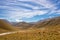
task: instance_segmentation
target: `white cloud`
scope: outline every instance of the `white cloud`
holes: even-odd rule
[[[23,22],[23,20],[17,19],[16,18],[16,22]]]
[[[36,0],[36,2],[42,5],[47,8],[51,9],[55,9],[55,4],[53,4],[48,0]]]
[[[53,4],[48,0],[17,0],[20,1],[30,1],[38,3],[46,7],[50,8],[54,6],[54,4]],[[51,4],[52,4],[52,5],[51,6]]]
[[[56,13],[60,14],[60,10],[57,10]]]
[[[9,11],[32,11],[30,10],[17,7],[5,6],[0,6],[1,9],[5,9]]]
[[[37,15],[42,15],[47,13],[47,10],[42,11],[38,10],[34,11],[30,11],[26,12],[20,11],[22,12],[18,11],[9,11],[8,14],[6,14],[4,15],[10,18],[11,18],[15,19],[13,18],[18,19],[27,18],[31,18]]]
[[[17,0],[15,4],[14,1],[11,5],[10,3],[12,0],[11,1],[6,4],[8,5],[0,6],[0,8],[6,9],[6,13],[8,13],[4,15],[4,16],[14,19],[18,19],[27,18],[31,18],[37,15],[42,15],[47,13],[49,11],[45,10],[38,10],[39,8],[41,7],[37,6],[36,7],[32,5],[22,3],[18,3]],[[33,9],[35,10],[30,10],[30,11],[26,9],[18,8],[20,7],[11,6],[12,5],[17,5],[21,6],[22,4],[22,6],[31,7]],[[10,6],[8,6],[9,4]],[[37,9],[37,10],[36,10],[36,9]]]
[[[55,4],[48,0],[18,0],[21,1],[32,1],[44,6],[44,7],[49,9],[51,12],[57,12],[59,11],[56,11],[57,7],[56,5],[60,3],[60,0],[57,4],[56,2]],[[31,7],[36,10],[37,9],[42,8],[40,7]],[[32,5],[28,5],[26,6],[30,6]]]
[[[18,19],[27,18],[31,18],[37,15],[43,15],[49,12],[50,10],[50,13],[56,13],[60,14],[60,10],[55,10],[57,9],[56,4],[52,4],[50,1],[46,0],[7,0],[5,5],[1,6],[0,4],[0,8],[5,9],[6,9],[6,14],[3,15],[4,14],[0,14],[1,15],[2,15],[9,18],[11,19],[15,19],[17,22],[22,21],[24,20],[20,20]],[[45,7],[35,6],[28,4],[20,3],[17,1],[28,1],[32,2],[30,1],[35,2]],[[30,10],[22,8],[20,6],[28,7],[34,9],[32,10],[28,9]],[[44,8],[49,8],[46,10],[40,10],[38,9],[43,9]]]
[[[60,14],[60,10],[55,10],[58,9],[56,5],[60,4],[60,1],[57,0],[58,2],[57,3],[52,3],[51,1],[48,0],[35,0],[35,2],[39,3],[40,4],[47,8],[50,10],[50,15],[51,13],[57,13],[57,14]],[[52,1],[53,1],[53,0]]]
[[[31,0],[17,0],[20,1],[33,1]]]

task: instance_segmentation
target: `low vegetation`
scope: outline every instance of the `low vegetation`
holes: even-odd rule
[[[0,40],[60,40],[60,17],[57,18],[53,18],[53,19],[45,20],[45,21],[43,21],[41,23],[40,22],[26,30],[24,29],[24,30],[20,30],[21,32],[17,32],[12,34],[2,35],[2,36],[0,36]],[[9,31],[10,29],[12,30],[16,28],[12,28],[13,27],[7,26],[8,29]],[[1,30],[5,31],[3,30],[5,28],[1,27]],[[9,29],[9,28],[11,28]],[[6,27],[6,26],[5,27]],[[3,29],[2,28],[3,28]],[[6,29],[6,28],[5,29]]]
[[[60,40],[60,27],[56,27],[58,26],[51,28],[45,28],[35,29],[31,29],[28,31],[23,32],[19,32],[12,34],[1,36],[0,35],[0,40]]]
[[[0,33],[8,32],[13,31],[15,31],[20,30],[14,27],[7,21],[3,19],[0,19]]]

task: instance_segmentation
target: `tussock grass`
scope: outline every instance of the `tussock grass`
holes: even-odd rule
[[[3,36],[0,36],[0,40],[60,40],[60,17],[59,17],[55,19],[55,18],[54,19],[50,19],[46,21],[44,21],[40,23],[40,22],[38,24],[34,25],[34,26],[26,30],[24,30],[23,32],[17,32],[13,34],[3,35]],[[4,31],[4,30],[15,30],[15,28],[8,24],[6,24],[3,22],[1,21],[0,24],[2,25],[0,27],[2,28],[0,30],[3,30]],[[22,31],[21,29],[20,31]],[[3,29],[5,29],[3,30]]]
[[[23,32],[19,32],[12,34],[1,36],[0,35],[0,40],[60,40],[60,26],[56,27],[58,26],[54,27],[52,28],[54,29],[50,28],[45,28],[35,29],[31,29],[27,31]]]
[[[15,31],[20,30],[16,28],[11,25],[10,23],[3,19],[0,19],[0,33],[6,32]]]

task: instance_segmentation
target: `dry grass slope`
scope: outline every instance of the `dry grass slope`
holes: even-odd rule
[[[52,27],[60,25],[60,15],[59,17],[51,18],[52,19],[47,19],[40,21],[39,21],[32,27],[35,28],[39,28],[43,27],[47,27],[51,26],[49,27],[53,26]]]
[[[3,32],[14,31],[19,30],[15,28],[11,25],[5,20],[4,19],[0,19],[0,33]]]
[[[47,21],[46,21],[41,22],[44,24],[39,23],[35,26],[33,26],[33,28],[29,29],[24,32],[19,32],[12,34],[1,36],[0,35],[0,40],[60,40],[60,17],[55,17],[57,18],[50,19]],[[44,26],[43,27],[43,25],[44,25]],[[42,26],[42,27],[41,28],[41,26]],[[34,27],[35,27],[36,28],[34,28]]]
[[[0,40],[60,40],[60,27],[55,26],[57,27],[52,29],[50,28],[43,28],[37,29],[33,30],[35,29],[25,32],[18,32],[14,34],[4,35],[6,36],[0,36]]]

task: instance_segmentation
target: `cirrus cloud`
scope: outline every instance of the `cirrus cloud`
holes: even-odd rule
[[[5,19],[9,18],[14,20],[18,20],[21,19],[22,21],[22,18],[31,18],[38,15],[40,15],[38,16],[48,14],[55,13],[60,14],[60,8],[58,11],[58,7],[60,6],[56,6],[60,4],[59,1],[60,3],[60,1],[56,0],[59,2],[55,3],[57,2],[53,3],[53,1],[47,0],[3,0],[1,1],[0,2],[0,9],[3,10],[3,14],[2,12],[0,15],[1,16],[7,17]],[[2,3],[1,4],[1,2],[2,2]]]

